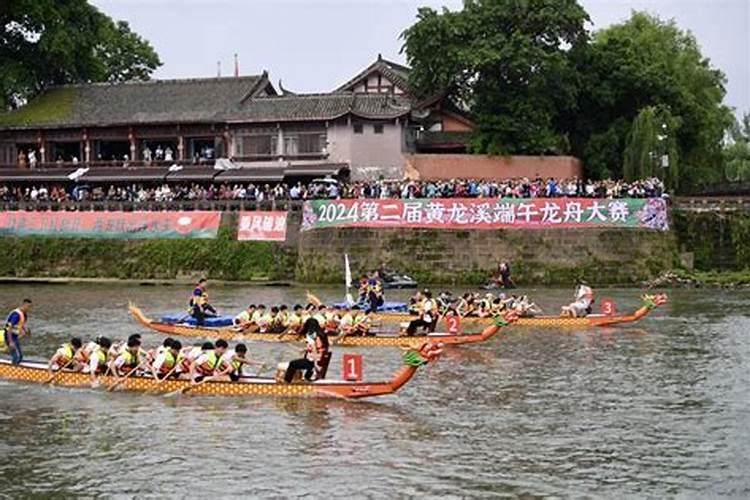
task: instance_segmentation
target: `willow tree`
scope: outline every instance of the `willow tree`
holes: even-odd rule
[[[680,121],[671,115],[666,107],[647,106],[642,108],[634,120],[627,140],[623,157],[623,177],[628,181],[653,177],[658,177],[664,181],[670,189],[677,189],[679,185],[679,156],[676,139],[680,126]]]

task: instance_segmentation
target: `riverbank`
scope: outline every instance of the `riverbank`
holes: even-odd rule
[[[568,286],[581,278],[597,286],[618,286],[641,287],[646,282],[663,286],[708,286],[731,287],[745,286],[750,280],[750,214],[743,212],[704,212],[672,210],[672,230],[667,232],[635,229],[576,229],[471,231],[460,230],[333,228],[299,232],[300,212],[289,212],[287,242],[245,242],[236,240],[237,214],[225,213],[216,239],[169,240],[67,239],[45,237],[3,238],[0,256],[0,282],[127,282],[137,284],[190,284],[203,275],[215,282],[246,284],[280,284],[295,283],[340,285],[344,280],[343,256],[348,253],[354,277],[382,266],[409,274],[421,284],[441,284],[448,287],[485,285],[501,259],[511,262],[514,280],[522,286]]]

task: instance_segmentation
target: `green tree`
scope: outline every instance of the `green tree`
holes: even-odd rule
[[[162,63],[149,43],[131,31],[126,22],[115,22],[85,0],[4,0],[0,6],[0,98],[5,109],[16,107],[51,85],[71,83],[135,80],[145,80]]]
[[[741,121],[736,121],[729,130],[727,140],[723,151],[724,163],[724,173],[726,180],[733,181],[740,181],[744,182],[750,180],[750,113],[746,113],[743,117]]]
[[[649,107],[665,110],[679,125],[669,137],[674,140],[674,158],[680,157],[680,169],[670,167],[669,177],[678,175],[682,187],[717,181],[722,177],[722,141],[724,132],[732,120],[732,111],[722,103],[725,94],[723,73],[712,67],[709,60],[703,56],[693,35],[678,28],[672,21],[666,22],[645,13],[634,12],[626,22],[609,27],[596,33],[590,44],[575,46],[570,52],[571,60],[577,69],[580,87],[578,104],[564,119],[570,132],[573,153],[583,159],[589,176],[623,176],[625,151],[633,122],[643,110]],[[635,161],[632,147],[627,161]],[[675,177],[669,184],[674,187],[677,183]]]
[[[677,189],[679,185],[679,159],[676,144],[676,135],[679,131],[680,123],[666,108],[647,106],[641,110],[633,122],[631,130],[626,143],[623,160],[623,178],[629,181],[657,176],[666,182],[667,187]]]
[[[465,0],[463,10],[453,12],[446,9],[440,12],[427,8],[419,9],[417,22],[402,34],[408,62],[411,66],[410,83],[419,95],[428,96],[445,92],[448,97],[469,107],[479,129],[471,145],[475,152],[495,154],[515,153],[538,154],[553,151],[567,151],[566,132],[560,128],[560,110],[574,107],[576,100],[576,79],[568,60],[567,49],[587,42],[587,33],[584,26],[589,19],[584,9],[574,0]]]

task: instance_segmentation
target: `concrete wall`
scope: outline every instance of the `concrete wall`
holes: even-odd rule
[[[543,178],[552,177],[560,178],[579,177],[583,176],[583,165],[577,158],[566,156],[514,156],[502,157],[482,155],[456,154],[411,154],[405,156],[406,160],[405,174],[408,178],[430,180],[460,178],[494,179],[533,178],[539,176]]]
[[[300,233],[295,278],[305,282],[342,282],[342,255],[348,252],[354,273],[375,268],[384,263],[391,267],[411,274],[421,281],[439,283],[485,283],[501,258],[511,262],[515,279],[527,285],[556,284],[570,285],[576,278],[583,277],[595,283],[635,283],[652,278],[674,266],[679,259],[676,240],[673,233],[621,229],[457,231],[382,229],[324,229]]]
[[[351,168],[351,179],[356,180],[376,179],[382,176],[389,179],[402,179],[404,170],[404,158],[402,154],[404,139],[404,131],[401,123],[393,121],[388,122],[360,122],[363,127],[363,134],[354,134],[353,124],[344,121],[328,124],[329,160],[349,163]],[[373,131],[376,123],[383,124],[383,134],[377,134]]]

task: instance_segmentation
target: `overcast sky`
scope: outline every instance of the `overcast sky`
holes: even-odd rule
[[[217,61],[221,61],[223,75],[231,75],[233,71],[233,54],[238,52],[241,74],[257,74],[266,69],[276,85],[281,78],[286,89],[301,92],[323,92],[332,90],[353,76],[382,53],[384,57],[402,62],[400,32],[414,22],[417,6],[460,8],[461,0],[92,0],[94,4],[113,18],[128,20],[133,29],[153,44],[164,64],[155,74],[155,78],[171,78],[216,76]],[[750,0],[580,0],[591,16],[595,30],[625,19],[632,9],[647,10],[664,18],[674,18],[680,27],[689,29],[695,34],[706,56],[728,76],[726,103],[740,111],[750,110]]]

